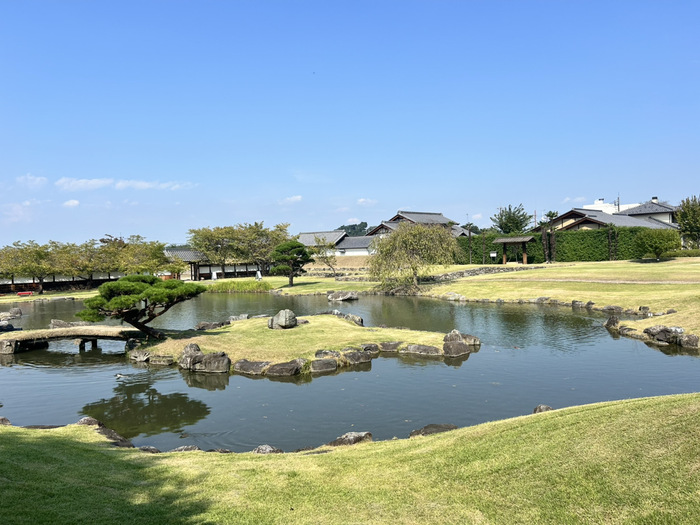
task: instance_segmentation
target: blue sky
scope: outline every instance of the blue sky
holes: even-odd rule
[[[0,6],[0,246],[19,240],[79,242],[105,235],[139,235],[169,243],[185,242],[188,229],[259,221],[290,224],[290,232],[325,230],[360,220],[375,225],[400,209],[441,212],[457,221],[487,226],[499,207],[522,203],[529,212],[563,211],[602,198],[640,203],[656,196],[675,204],[700,190],[700,1],[500,1],[496,0],[428,1],[288,1],[2,1]]]

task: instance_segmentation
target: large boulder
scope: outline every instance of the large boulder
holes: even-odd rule
[[[0,354],[14,354],[17,346],[17,340],[2,340],[0,343]]]
[[[189,370],[193,370],[195,364],[199,363],[203,359],[204,355],[203,353],[197,344],[191,343],[186,345],[179,359],[178,360],[178,364],[180,368]]]
[[[69,322],[57,319],[51,319],[49,326],[49,329],[66,328],[78,326],[89,326],[94,324],[86,321]]]
[[[358,300],[358,296],[357,292],[353,291],[339,291],[331,293],[327,296],[328,301],[345,301]]]
[[[477,337],[461,333],[455,329],[446,335],[443,339],[443,354],[448,357],[459,357],[479,350],[481,342]]]
[[[251,453],[267,455],[268,454],[280,454],[284,452],[283,450],[277,448],[267,444],[256,447]]]
[[[349,432],[345,434],[328,443],[327,445],[332,446],[337,446],[352,445],[363,442],[368,441],[372,441],[372,434],[369,432]]]
[[[429,355],[433,356],[442,355],[442,353],[440,349],[436,347],[427,345],[413,344],[409,344],[404,348],[399,350],[400,353],[412,354],[421,355]]]
[[[310,369],[311,373],[325,373],[336,372],[338,365],[336,359],[330,358],[324,358],[322,359],[318,359],[311,361],[310,365]]]
[[[231,359],[223,352],[216,352],[212,353],[206,354],[199,361],[193,364],[193,368],[190,369],[197,372],[216,373],[228,373],[231,366]]]
[[[430,424],[425,426],[420,429],[414,430],[411,432],[409,437],[412,438],[418,436],[425,436],[457,429],[458,427],[452,424]]]
[[[288,329],[293,328],[297,326],[297,319],[295,314],[292,310],[287,309],[281,310],[274,316],[268,320],[268,328],[273,329]]]
[[[271,363],[268,361],[249,361],[245,359],[234,362],[234,371],[241,374],[250,375],[263,375]]]
[[[347,349],[342,353],[343,357],[349,365],[354,365],[364,363],[371,362],[373,357],[372,353],[360,350],[351,349]]]
[[[230,316],[228,320],[229,322],[230,323],[242,320],[246,320],[250,318],[249,314],[239,314],[241,315]]]
[[[398,352],[399,348],[402,343],[401,341],[394,341],[392,342],[384,342],[380,343],[381,351],[386,352]]]
[[[267,370],[265,374],[266,376],[275,377],[284,377],[298,375],[301,371],[306,361],[303,359],[295,359],[288,362],[271,365]]]
[[[7,321],[0,321],[0,332],[7,332],[14,331],[14,326]]]

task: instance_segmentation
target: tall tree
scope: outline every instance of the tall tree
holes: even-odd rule
[[[98,288],[99,295],[84,301],[85,309],[75,314],[80,318],[86,321],[95,322],[101,321],[108,317],[119,319],[129,324],[149,336],[159,339],[164,339],[164,334],[146,325],[165,313],[175,305],[197,296],[205,291],[206,287],[198,284],[175,280],[164,281],[157,277],[149,275],[130,275],[116,281],[105,283]]]
[[[294,240],[290,240],[282,243],[274,248],[271,257],[274,264],[272,272],[277,275],[285,275],[288,277],[289,287],[293,286],[294,277],[296,277],[306,273],[303,267],[306,264],[314,262],[314,260],[304,245],[298,241]]]
[[[241,262],[252,262],[256,264],[261,273],[266,274],[269,270],[270,265],[273,261],[272,254],[275,247],[289,239],[288,228],[290,224],[284,223],[278,224],[272,229],[265,227],[263,221],[250,224],[246,223],[238,225],[237,229],[239,236]]]
[[[556,258],[556,236],[553,224],[554,219],[559,215],[557,211],[548,211],[540,222],[542,243],[546,263],[555,262]]]
[[[376,239],[373,244],[374,254],[369,257],[369,270],[372,278],[381,282],[383,287],[398,286],[410,286],[417,287],[419,275],[431,265],[437,264],[448,265],[454,262],[457,251],[457,243],[449,230],[441,226],[436,226],[401,222],[395,231],[385,237]]]
[[[700,248],[700,197],[696,196],[692,196],[682,200],[676,211],[676,219],[680,229],[680,233],[688,246],[691,248]]]
[[[16,241],[12,246],[17,250],[16,254],[17,274],[22,276],[31,277],[34,281],[38,281],[38,292],[43,294],[43,287],[44,281],[48,276],[56,273],[55,267],[52,258],[51,248],[49,244],[39,244],[32,240],[27,242]]]
[[[194,249],[202,253],[210,263],[220,266],[224,275],[226,265],[234,262],[239,259],[242,252],[241,237],[239,232],[235,226],[225,226],[223,227],[208,227],[189,230],[188,242]]]
[[[510,205],[506,208],[499,208],[499,212],[489,219],[493,222],[495,227],[500,233],[505,234],[520,233],[525,231],[533,217],[525,211],[521,203],[515,208]]]
[[[337,273],[335,267],[337,263],[337,259],[335,253],[335,242],[327,241],[324,237],[314,236],[314,245],[310,251],[316,260],[330,267],[334,277],[335,277]]]

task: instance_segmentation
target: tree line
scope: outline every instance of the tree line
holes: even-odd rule
[[[43,244],[32,241],[17,241],[10,245],[0,248],[0,278],[14,281],[17,277],[30,278],[38,284],[38,292],[43,291],[43,284],[50,276],[61,276],[91,282],[97,275],[128,274],[169,272],[175,274],[180,273],[186,266],[180,261],[174,261],[167,258],[164,253],[165,244],[157,241],[148,241],[137,234],[126,238],[108,235],[98,240],[92,239],[79,244],[53,241]]]

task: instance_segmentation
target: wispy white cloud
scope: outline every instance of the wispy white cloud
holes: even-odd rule
[[[55,184],[61,191],[82,191],[93,190],[112,185],[114,181],[108,178],[82,179],[64,177],[55,182]]]
[[[361,222],[360,219],[353,217],[352,218],[348,218],[345,222],[349,225],[359,224]]]
[[[48,179],[44,177],[35,177],[29,173],[27,174],[16,178],[16,182],[20,185],[32,189],[38,189],[44,186],[48,181]]]
[[[475,220],[478,220],[482,218],[483,216],[483,214],[479,213],[475,214],[471,217]]]
[[[190,189],[196,187],[196,184],[185,182],[184,183],[172,181],[168,182],[150,181],[136,180],[118,180],[115,184],[115,188],[118,190],[132,189],[139,190],[147,190],[151,189],[160,190],[168,190],[173,191],[185,189]]]
[[[71,200],[65,201],[63,204],[64,207],[72,208],[77,207],[81,204],[80,203],[78,200],[73,199]]]
[[[27,223],[32,221],[33,217],[33,208],[41,202],[33,198],[32,200],[26,200],[20,203],[9,203],[4,205],[0,208],[1,224],[8,224]]]
[[[364,207],[370,207],[376,205],[378,201],[373,199],[361,198],[357,200],[357,205]]]
[[[340,208],[336,208],[335,211],[337,213],[345,213],[351,210],[350,209],[349,207],[338,207]]]
[[[564,204],[571,202],[578,203],[587,201],[586,197],[580,196],[578,197],[573,197],[575,198],[567,197],[561,202]]]
[[[295,196],[291,196],[284,199],[279,202],[282,204],[293,204],[302,201],[302,197],[301,195],[297,195]]]

